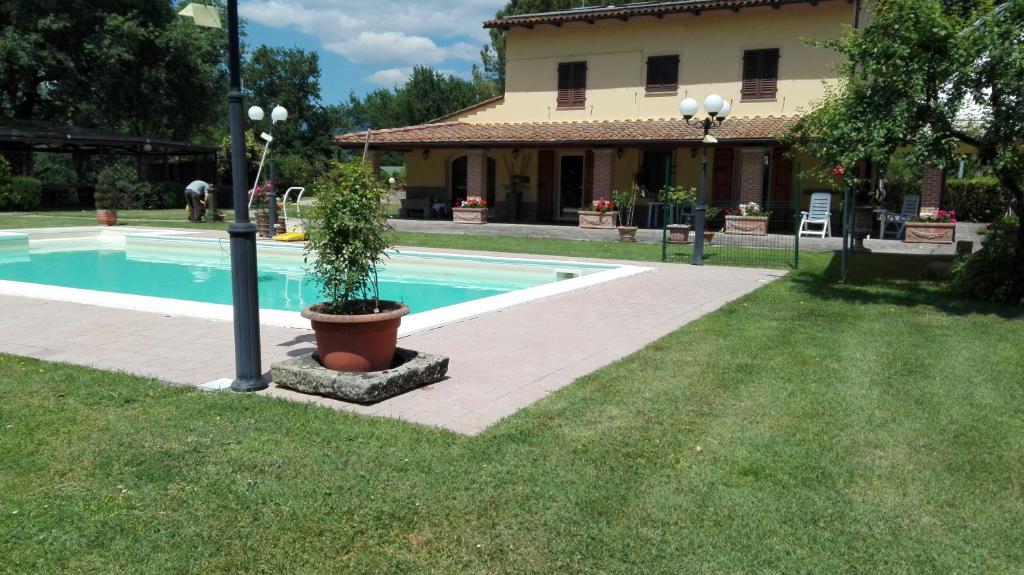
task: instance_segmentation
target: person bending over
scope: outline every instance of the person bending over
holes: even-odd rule
[[[202,180],[195,180],[188,185],[185,189],[185,198],[188,209],[189,222],[200,222],[205,213],[209,197],[214,191],[214,186]]]

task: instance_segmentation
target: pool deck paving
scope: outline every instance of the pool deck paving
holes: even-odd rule
[[[487,313],[405,336],[398,341],[400,346],[451,357],[447,379],[373,405],[358,405],[322,397],[305,395],[272,385],[262,395],[310,403],[372,416],[390,417],[472,435],[589,373],[630,354],[674,330],[784,275],[785,271],[675,264],[641,264],[649,271]],[[195,386],[234,375],[232,322],[170,315],[13,296],[0,296],[0,308],[6,328],[0,332],[0,352],[155,377],[173,384]],[[314,351],[314,337],[310,330],[263,326],[261,333],[264,370],[273,363]],[[638,262],[611,262],[634,265]]]

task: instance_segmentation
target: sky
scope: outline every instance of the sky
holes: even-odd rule
[[[240,15],[247,20],[247,43],[251,46],[262,44],[281,47],[297,47],[320,53],[322,103],[331,104],[348,99],[350,91],[360,95],[379,87],[392,88],[403,83],[414,66],[423,65],[468,78],[473,64],[480,63],[479,51],[489,42],[488,32],[482,28],[482,21],[492,17],[496,11],[505,5],[505,0],[239,0]]]

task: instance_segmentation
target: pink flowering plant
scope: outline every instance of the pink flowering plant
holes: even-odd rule
[[[938,210],[933,213],[922,213],[910,220],[914,222],[937,223],[957,223],[956,212],[952,210]]]
[[[602,197],[592,201],[592,210],[601,213],[606,213],[615,210],[616,206],[614,202],[606,198]]]
[[[770,211],[764,210],[755,202],[747,202],[749,203],[739,205],[740,216],[749,217],[767,217],[770,215]]]
[[[465,200],[461,201],[460,206],[462,208],[485,208],[487,205],[486,201],[480,196],[470,196]]]

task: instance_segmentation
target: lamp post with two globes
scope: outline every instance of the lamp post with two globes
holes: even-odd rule
[[[707,117],[696,121],[703,131],[702,146],[702,156],[700,166],[700,174],[697,203],[694,209],[694,224],[695,232],[692,265],[702,265],[704,241],[707,179],[707,146],[717,143],[717,139],[709,133],[714,128],[721,125],[731,111],[731,104],[715,93],[704,98],[703,104]],[[698,101],[692,98],[683,99],[678,107],[688,126],[699,111]]]
[[[282,106],[276,105],[271,112],[271,119],[266,132],[261,133],[261,137],[265,142],[264,148],[254,183],[253,192],[250,196],[248,205],[251,209],[252,201],[256,197],[255,188],[259,186],[260,176],[271,144],[273,140],[273,131],[274,125],[287,119],[288,115],[287,110]],[[274,159],[271,154],[269,168],[269,175],[270,197],[268,201],[268,219],[272,236],[277,224],[277,216],[276,191],[274,182],[275,176],[275,169]],[[264,119],[264,110],[260,107],[255,105],[248,108],[248,117],[256,123]]]

